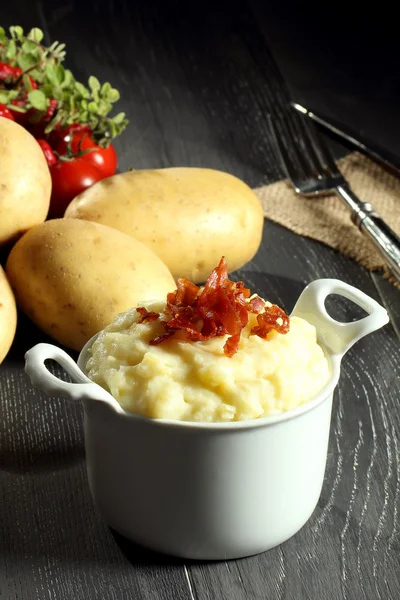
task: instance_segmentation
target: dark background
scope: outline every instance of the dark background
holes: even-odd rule
[[[131,120],[130,136],[136,134],[138,152],[127,155],[123,137],[117,141],[121,167],[169,166],[182,163],[182,153],[177,149],[171,152],[160,146],[157,131],[149,130],[148,123],[154,119],[168,136],[170,131],[181,138],[181,146],[190,147],[190,163],[199,164],[196,148],[211,135],[216,139],[208,140],[211,154],[218,145],[218,157],[211,155],[209,162],[232,171],[232,155],[224,161],[224,153],[239,153],[233,164],[240,164],[242,157],[258,155],[257,165],[235,173],[254,185],[277,177],[277,173],[266,173],[268,161],[262,162],[262,152],[270,151],[265,114],[274,102],[268,91],[270,72],[269,49],[274,55],[295,99],[317,112],[336,121],[381,149],[394,162],[400,166],[400,126],[398,114],[400,89],[400,67],[399,38],[392,8],[388,2],[379,3],[373,11],[360,3],[330,3],[271,2],[259,0],[185,2],[174,0],[86,0],[43,0],[39,2],[16,1],[0,7],[0,18],[4,24],[36,25],[44,30],[48,40],[57,38],[65,42],[70,50],[66,63],[78,77],[87,78],[89,72],[108,80],[122,92],[121,106],[127,111]],[[204,122],[214,115],[229,122],[229,136],[226,132],[226,123],[215,123],[215,132],[207,131]],[[151,166],[145,158],[153,146],[154,151]],[[245,127],[251,128],[249,136],[242,133]],[[233,107],[232,96],[236,96],[237,106]]]
[[[399,117],[400,95],[400,62],[399,39],[391,7],[388,2],[376,3],[373,9],[359,3],[327,3],[318,6],[314,3],[283,2],[265,3],[257,0],[255,4],[262,29],[274,54],[279,61],[283,72],[293,91],[295,99],[312,109],[334,119],[380,147],[398,161],[400,157],[400,121]]]

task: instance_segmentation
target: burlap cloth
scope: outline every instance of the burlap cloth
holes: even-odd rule
[[[261,187],[255,190],[261,201],[265,217],[282,225],[299,234],[322,242],[353,258],[369,270],[383,269],[387,273],[383,259],[373,246],[351,221],[349,210],[335,194],[330,194],[323,197],[306,198],[296,194],[288,181],[280,181],[273,184]],[[353,153],[338,161],[338,166],[353,190],[362,201],[371,203],[375,209],[396,233],[400,235],[400,179],[393,175],[373,161],[358,153]]]

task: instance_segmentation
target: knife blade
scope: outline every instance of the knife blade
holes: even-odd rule
[[[362,139],[359,135],[354,133],[335,122],[330,119],[328,120],[310,110],[295,102],[290,103],[295,109],[311,118],[314,121],[337,136],[377,161],[381,163],[391,170],[395,171],[397,175],[400,175],[400,168],[399,159],[387,151],[379,148],[377,144],[368,140]]]

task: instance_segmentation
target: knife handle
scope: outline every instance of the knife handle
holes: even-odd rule
[[[346,184],[336,187],[336,191],[339,196],[351,210],[352,220],[360,230],[375,246],[380,253],[395,278],[400,284],[400,238],[385,222],[373,208],[371,204],[362,202],[352,191]]]

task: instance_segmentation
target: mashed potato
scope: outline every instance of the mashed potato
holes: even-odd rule
[[[150,345],[148,341],[165,332],[160,321],[138,323],[140,314],[133,308],[119,315],[99,336],[93,345],[86,369],[88,377],[110,392],[125,410],[149,417],[204,422],[236,421],[254,419],[292,409],[314,397],[327,382],[330,376],[328,362],[316,340],[316,329],[305,320],[293,316],[290,320],[290,331],[284,335],[272,330],[265,339],[249,333],[256,322],[256,317],[249,314],[249,322],[242,332],[238,352],[230,358],[225,355],[223,349],[227,336],[215,337],[205,341],[192,342],[171,338],[158,345]],[[165,302],[142,303],[150,311],[161,312],[165,307]]]

